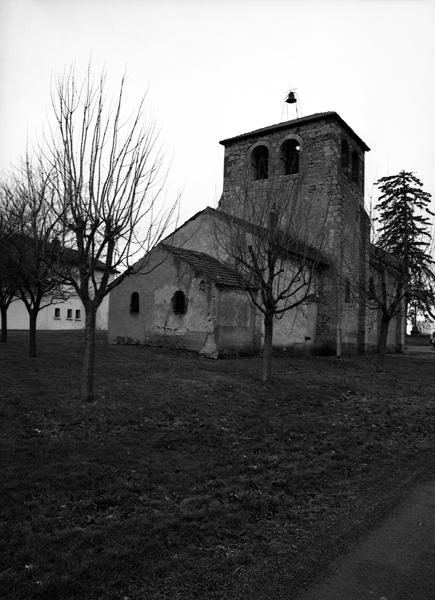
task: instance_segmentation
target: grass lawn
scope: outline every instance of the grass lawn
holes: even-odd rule
[[[384,373],[378,373],[372,358],[276,358],[274,383],[261,384],[260,358],[244,358],[213,361],[188,353],[134,346],[108,346],[102,337],[98,344],[97,404],[82,406],[78,397],[81,333],[40,333],[38,359],[27,359],[26,335],[12,332],[8,344],[0,344],[0,448],[1,464],[0,598],[6,600],[107,599],[128,600],[293,599],[340,552],[386,512],[418,478],[431,477],[433,470],[435,355],[389,356]]]

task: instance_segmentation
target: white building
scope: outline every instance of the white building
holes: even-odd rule
[[[62,299],[52,295],[47,297],[40,303],[43,308],[39,311],[37,319],[37,330],[79,330],[85,328],[85,308],[72,285],[62,285]],[[10,305],[7,312],[7,330],[29,330],[29,314],[23,301],[17,297]],[[104,297],[97,311],[96,320],[96,330],[108,330],[109,294]],[[95,275],[98,282],[103,275],[105,268],[105,264],[99,261],[96,267]],[[109,275],[109,284],[116,274],[115,270]],[[74,261],[74,251],[69,250],[69,256]],[[92,294],[92,284],[89,292]]]
[[[37,330],[75,330],[84,329],[85,325],[85,311],[82,303],[79,297],[75,294],[70,294],[67,300],[54,300],[54,303],[44,308],[39,312],[37,320]],[[9,330],[29,330],[29,316],[26,308],[22,300],[16,299],[10,305],[7,312],[7,322]],[[103,300],[97,312],[96,329],[101,330],[107,330],[108,326],[108,311],[109,299],[107,295]],[[49,299],[43,302],[45,305]]]

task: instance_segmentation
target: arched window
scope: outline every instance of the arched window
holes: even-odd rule
[[[139,295],[136,291],[131,294],[130,301],[130,313],[135,314],[139,313]]]
[[[183,291],[179,290],[174,293],[172,300],[172,308],[174,313],[180,315],[186,313],[187,309],[187,299]]]
[[[281,158],[283,165],[283,171],[285,175],[295,174],[299,172],[299,162],[300,148],[299,143],[293,139],[285,140],[281,147]]]
[[[357,183],[359,182],[359,159],[358,155],[356,151],[352,151],[352,157],[351,176],[352,180]]]
[[[252,175],[254,180],[262,180],[268,178],[268,174],[269,152],[266,146],[261,145],[254,148],[251,155],[251,161]]]
[[[342,140],[341,147],[341,166],[342,170],[347,171],[349,166],[349,149],[348,144],[346,140]]]

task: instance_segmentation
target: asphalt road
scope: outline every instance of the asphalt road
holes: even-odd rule
[[[299,600],[435,600],[435,481],[420,486],[411,493],[391,516],[378,527],[370,532],[350,553],[333,563],[329,576],[322,582],[302,596]]]

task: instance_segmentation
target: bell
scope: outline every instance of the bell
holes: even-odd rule
[[[292,104],[297,102],[294,92],[290,91],[286,100],[284,101],[287,103]]]

